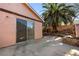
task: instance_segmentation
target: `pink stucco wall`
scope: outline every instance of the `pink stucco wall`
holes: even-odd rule
[[[37,20],[39,20],[37,16],[28,8],[28,6],[21,3],[0,3],[0,8],[3,8],[8,10],[11,11],[18,13],[22,15],[25,15],[29,17],[33,18]]]
[[[75,24],[75,31],[76,37],[79,37],[79,24]]]
[[[20,18],[26,20],[27,20],[27,19],[19,16],[8,13],[0,11],[0,48],[3,47],[4,47],[16,44],[16,18]],[[26,5],[26,8],[24,5],[20,3],[18,4],[19,3],[7,4],[9,3],[6,4],[0,3],[0,8],[2,8],[15,12],[29,17],[33,18],[37,20],[41,20],[30,10],[29,9]],[[42,23],[35,21],[35,25],[34,30],[35,36],[34,34],[36,40],[37,39],[38,39],[42,37]]]
[[[0,47],[3,47],[12,45],[16,43],[16,21],[15,23],[16,20],[14,16],[10,14],[5,13],[0,11]],[[8,17],[7,18],[7,16],[8,16]]]
[[[35,20],[35,31],[34,29],[35,35],[35,39],[43,38],[42,37],[42,23],[36,22]]]

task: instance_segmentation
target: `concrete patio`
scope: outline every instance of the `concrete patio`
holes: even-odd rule
[[[69,46],[71,45],[64,44],[61,42],[62,38],[61,37],[51,36],[46,36],[42,38],[43,39],[38,42],[31,41],[29,42],[30,41],[26,42],[22,42],[13,46],[12,46],[5,48],[1,48],[0,51],[0,56],[64,56],[70,52],[71,50],[75,50],[79,52],[78,49],[79,51],[79,47]],[[79,55],[78,53],[77,55]]]

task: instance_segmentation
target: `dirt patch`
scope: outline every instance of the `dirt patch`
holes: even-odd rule
[[[64,43],[75,46],[79,46],[79,40],[74,38],[65,38],[61,41]]]

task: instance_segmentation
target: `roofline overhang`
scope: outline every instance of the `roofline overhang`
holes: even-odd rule
[[[18,13],[11,11],[1,8],[0,7],[0,11],[1,11],[12,14],[19,16],[30,19],[31,20],[32,20],[43,23],[43,21],[31,18],[32,17],[28,17],[24,15],[22,15]]]
[[[36,16],[40,18],[42,22],[44,22],[43,18],[33,9],[29,3],[22,3],[28,6],[36,15]]]

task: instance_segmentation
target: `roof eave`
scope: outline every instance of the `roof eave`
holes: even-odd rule
[[[43,23],[44,21],[40,15],[31,7],[29,3],[23,3],[25,4],[37,15],[42,21]]]

